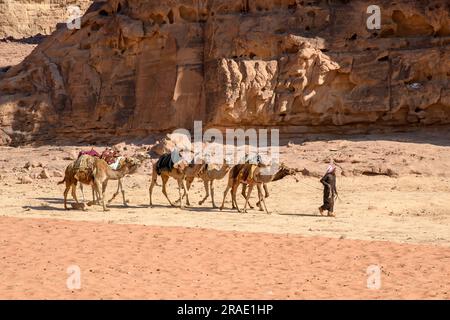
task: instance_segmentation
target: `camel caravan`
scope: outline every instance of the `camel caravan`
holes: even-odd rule
[[[159,186],[158,177],[162,180],[162,192],[170,206],[182,209],[191,205],[189,194],[193,181],[197,179],[203,182],[205,193],[204,197],[198,202],[201,206],[211,197],[212,208],[223,210],[228,193],[231,194],[232,209],[246,214],[248,208],[254,209],[250,202],[252,193],[256,186],[258,199],[256,206],[262,211],[269,213],[265,200],[269,197],[268,184],[286,177],[291,176],[298,182],[296,175],[301,172],[299,169],[287,167],[284,163],[278,164],[264,161],[258,153],[247,154],[234,164],[232,160],[234,155],[224,158],[220,164],[217,160],[211,161],[211,153],[205,152],[200,156],[191,153],[193,152],[175,148],[171,151],[166,151],[156,159],[151,159],[152,171],[149,189],[149,207],[153,208],[153,201],[152,197],[155,186]],[[109,211],[107,206],[121,193],[124,206],[129,206],[122,183],[125,176],[134,174],[147,158],[151,156],[139,154],[132,157],[123,156],[116,150],[107,147],[101,154],[94,150],[80,152],[77,159],[66,167],[64,179],[57,184],[65,184],[64,197],[64,208],[68,211],[67,200],[69,190],[75,202],[71,205],[75,209],[87,210],[86,206],[101,205],[104,211]],[[334,166],[330,165],[325,176],[320,181],[324,186],[324,205],[318,208],[321,215],[327,210],[329,216],[334,216],[332,203],[337,195],[335,181],[326,175],[330,174],[334,175]],[[216,205],[214,182],[228,177],[227,184],[224,191],[220,207]],[[169,198],[167,191],[167,183],[171,177],[176,180],[178,189],[178,199],[174,201]],[[109,201],[105,204],[105,191],[110,180],[118,180],[117,190]],[[92,186],[92,201],[86,202],[82,185]],[[239,207],[237,196],[239,186],[244,203],[243,207]],[[76,189],[79,184],[82,195],[83,201],[79,202]],[[190,153],[190,157],[186,157],[186,152]]]

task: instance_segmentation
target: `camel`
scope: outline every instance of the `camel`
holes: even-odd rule
[[[105,191],[109,180],[119,180],[118,188],[112,199],[108,202],[111,202],[119,192],[119,189],[121,189],[123,198],[123,202],[126,207],[128,205],[125,196],[125,192],[122,185],[122,178],[126,175],[135,173],[140,166],[142,162],[138,159],[130,157],[124,157],[122,162],[120,166],[117,170],[113,170],[108,164],[105,160],[100,159],[96,159],[95,166],[93,171],[94,187],[95,191],[99,197],[104,211],[109,211],[106,206],[104,200]],[[101,188],[101,194],[100,191],[100,186]]]
[[[175,207],[175,205],[169,198],[167,194],[166,186],[170,177],[174,178],[178,183],[179,199],[175,203],[179,202],[180,209],[184,208],[182,199],[186,196],[186,205],[190,206],[189,197],[189,193],[184,182],[186,176],[191,177],[196,177],[203,168],[205,163],[202,159],[199,164],[195,163],[189,164],[183,159],[175,163],[171,160],[172,154],[170,153],[165,153],[156,161],[152,161],[152,174],[151,183],[149,189],[149,193],[150,199],[149,206],[153,208],[152,198],[152,194],[154,186],[157,182],[158,175],[160,175],[162,180],[162,191],[164,195],[169,202],[171,206]],[[185,192],[182,196],[181,189]]]
[[[219,169],[216,165],[209,164],[199,173],[197,177],[201,179],[203,182],[206,194],[204,198],[198,203],[201,205],[206,201],[211,193],[211,197],[212,203],[213,208],[217,208],[214,201],[214,180],[220,180],[224,178],[231,168],[226,159],[223,164]],[[196,176],[190,176],[186,175],[186,185],[188,192],[191,185],[195,177]]]
[[[108,200],[108,204],[110,204],[116,197],[119,193],[120,192],[122,193],[123,201],[124,206],[128,206],[128,200],[125,199],[125,192],[123,189],[123,180],[122,178],[118,180],[118,184],[116,192],[115,192],[110,200]],[[139,162],[139,165],[135,168],[133,172],[128,172],[128,174],[133,174],[137,169],[145,160],[149,159],[149,155],[143,154],[138,153],[128,159],[133,159],[134,162]],[[126,164],[125,157],[119,157],[119,162],[118,167],[120,168],[124,166]]]
[[[247,163],[243,163],[245,164],[238,164],[232,167],[232,168],[229,173],[227,186],[224,192],[222,204],[219,210],[223,210],[225,201],[227,195],[231,188],[232,202],[232,208],[238,208],[237,206],[237,202],[234,196],[237,193],[232,191],[235,191],[233,190],[238,188],[241,178],[238,178],[239,175],[243,176],[244,172],[244,171],[248,171],[251,166],[253,166],[254,165]],[[236,181],[240,181],[237,184]]]
[[[104,192],[106,188],[108,180],[119,180],[117,191],[108,203],[110,203],[118,194],[120,189],[122,193],[124,205],[127,206],[127,202],[125,198],[125,191],[123,190],[122,179],[126,174],[132,174],[137,170],[141,163],[139,159],[128,157],[121,158],[120,168],[116,170],[111,169],[108,164],[104,160],[94,157],[86,155],[83,155],[74,162],[68,165],[66,169],[64,180],[58,183],[59,184],[66,183],[66,188],[64,192],[64,206],[67,211],[67,195],[70,188],[72,188],[72,195],[78,205],[79,204],[76,194],[76,186],[79,181],[82,184],[91,185],[93,188],[93,201],[87,204],[90,205],[96,203],[95,196],[97,194],[97,202],[102,201],[104,211],[108,211],[104,203]],[[100,192],[100,184],[102,187],[102,192]]]
[[[73,162],[66,167],[64,179],[58,183],[58,185],[66,183],[66,187],[64,193],[64,208],[68,211],[67,202],[67,195],[70,189],[73,199],[79,204],[76,193],[76,187],[79,181],[80,185],[84,184],[93,186],[92,170],[94,163],[95,158],[90,156],[82,156],[77,160]],[[94,202],[95,198],[94,189],[92,189]],[[84,193],[82,190],[83,194],[83,201],[84,199]],[[79,159],[82,157],[84,159]],[[83,207],[84,210],[84,204]]]
[[[262,185],[266,184],[270,182],[280,180],[289,175],[294,175],[299,172],[298,169],[292,169],[287,167],[282,163],[275,174],[269,174],[265,171],[269,167],[260,165],[245,163],[247,164],[240,164],[233,167],[230,173],[227,187],[224,193],[223,201],[220,209],[223,210],[226,196],[229,190],[231,189],[233,208],[237,208],[238,212],[245,212],[250,198],[253,187],[256,185],[258,190],[258,196],[259,200],[257,204],[262,212],[265,210],[269,214],[262,191]],[[245,196],[246,202],[243,211],[239,209],[236,199],[236,195],[238,187],[240,183],[245,183],[249,186],[247,195]]]
[[[295,176],[300,170],[289,168],[283,164],[281,164],[276,173],[272,174],[268,174],[263,172],[264,168],[258,167],[253,171],[253,175],[249,177],[249,186],[243,211],[246,212],[246,208],[248,204],[251,194],[253,188],[256,183],[256,185],[258,190],[258,194],[259,200],[257,204],[262,212],[263,210],[262,204],[264,206],[266,214],[270,214],[265,203],[265,198],[262,193],[261,185],[271,182],[280,180],[287,176]],[[267,195],[268,198],[268,192]]]

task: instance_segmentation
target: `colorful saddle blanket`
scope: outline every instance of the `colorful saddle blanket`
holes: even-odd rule
[[[100,154],[92,148],[90,151],[80,151],[78,155],[78,158],[82,156],[83,155],[87,155],[96,157],[100,158]]]

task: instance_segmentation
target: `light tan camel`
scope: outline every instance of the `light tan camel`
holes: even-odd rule
[[[158,175],[160,175],[162,180],[162,191],[164,195],[169,202],[171,206],[175,206],[175,203],[179,202],[180,208],[184,208],[182,199],[186,196],[186,205],[190,206],[189,197],[189,193],[184,182],[186,176],[191,177],[196,177],[203,168],[205,163],[201,159],[200,163],[189,164],[183,159],[176,163],[170,165],[171,157],[171,153],[163,154],[157,161],[152,161],[152,172],[151,183],[149,189],[149,193],[150,199],[149,206],[153,208],[152,197],[153,189],[157,182]],[[166,187],[167,183],[170,177],[174,178],[178,182],[179,199],[174,203],[168,198]],[[184,192],[182,196],[181,192],[182,188]]]
[[[248,181],[248,192],[246,198],[246,202],[243,210],[245,213],[251,194],[252,190],[255,185],[257,186],[259,200],[257,204],[262,212],[265,208],[266,214],[269,214],[262,191],[262,185],[271,182],[280,180],[287,176],[295,176],[300,170],[289,168],[282,163],[275,174],[270,174],[264,170],[269,168],[257,167],[247,181]],[[264,205],[264,209],[263,209],[262,205]]]
[[[116,197],[120,189],[122,193],[124,205],[127,206],[127,202],[125,198],[125,191],[123,190],[122,179],[126,174],[133,174],[141,164],[140,160],[135,158],[127,157],[122,158],[119,169],[115,170],[111,169],[107,163],[103,160],[98,158],[86,155],[83,155],[73,163],[69,165],[66,169],[64,180],[58,183],[59,184],[66,183],[66,188],[64,192],[64,206],[67,210],[67,194],[70,188],[72,188],[72,195],[77,203],[79,203],[76,194],[76,186],[78,182],[93,186],[93,201],[87,204],[90,205],[96,203],[95,197],[97,194],[97,202],[101,201],[105,211],[108,211],[104,203],[104,193],[109,180],[118,180],[118,188],[112,199],[107,203],[109,203]],[[100,193],[100,185],[102,190]]]
[[[226,174],[230,171],[232,165],[229,165],[227,160],[224,160],[224,163],[219,168],[216,164],[211,164],[205,165],[205,168],[199,173],[197,177],[201,179],[203,182],[206,194],[204,198],[198,203],[201,205],[206,201],[211,193],[211,197],[212,203],[213,208],[217,208],[214,201],[214,180],[220,180],[224,178]],[[188,192],[190,188],[193,181],[196,177],[186,175],[186,185]]]
[[[227,187],[225,191],[221,209],[223,209],[226,196],[229,190],[231,189],[233,208],[236,208],[240,212],[246,212],[246,210],[251,194],[252,190],[255,185],[257,186],[259,200],[257,204],[262,212],[263,210],[263,204],[266,212],[269,213],[267,208],[262,190],[262,185],[274,181],[280,180],[289,175],[294,175],[298,173],[298,169],[292,169],[287,167],[282,163],[275,174],[269,174],[270,167],[253,164],[246,164],[235,165],[230,173]],[[236,195],[238,187],[241,183],[248,184],[248,192],[245,198],[246,200],[244,208],[242,211],[239,208],[236,199]]]
[[[123,190],[122,181],[121,179],[126,175],[135,173],[140,166],[142,162],[138,159],[129,157],[125,157],[119,168],[117,170],[113,170],[107,163],[107,162],[101,159],[96,159],[95,166],[93,171],[94,185],[94,189],[97,194],[102,205],[104,211],[109,211],[105,204],[104,197],[107,184],[109,180],[119,180],[118,190],[110,201],[111,202],[118,193],[119,189],[121,189],[123,198],[123,202],[126,207],[127,203],[125,196],[125,191]],[[101,187],[101,193],[99,192]]]

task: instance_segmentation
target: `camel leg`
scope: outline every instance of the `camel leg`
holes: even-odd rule
[[[122,179],[119,179],[118,182],[117,190],[116,191],[113,195],[112,197],[108,202],[108,204],[112,202],[116,197],[119,193],[120,192],[122,193],[123,203],[123,205],[127,207],[128,205],[128,204],[125,197],[125,192],[123,188]]]
[[[264,197],[262,192],[261,185],[258,184],[257,186],[260,199],[260,203],[262,200],[262,203],[265,209],[265,212],[268,214],[270,214],[267,208],[265,201],[265,197]],[[260,210],[263,211],[263,209],[261,205],[260,206]]]
[[[226,197],[228,193],[231,188],[230,184],[228,184],[224,192],[223,196],[223,200],[221,205],[220,210],[223,210]]]
[[[155,170],[153,170],[151,182],[149,189],[149,199],[150,197],[149,206],[152,207],[153,207],[152,200],[152,192],[154,187],[157,183],[157,175]]]
[[[109,205],[116,197],[119,193],[121,184],[121,179],[119,179],[118,182],[117,190],[116,191],[113,195],[112,197],[108,202]],[[124,203],[125,205],[125,202]]]
[[[181,189],[183,189],[186,195],[187,201],[187,205],[189,205],[188,196],[186,190],[186,188],[184,184],[183,178],[179,179],[177,179],[178,185],[179,195],[180,199],[180,203],[179,208],[182,209],[184,208],[182,198]]]
[[[233,208],[237,209],[238,212],[241,212],[238,206],[237,201],[237,197],[236,197],[238,186],[239,188],[239,184],[234,184],[232,187],[231,191],[232,199]]]
[[[186,185],[185,187],[184,179],[181,180],[181,185],[182,185],[184,192],[184,196],[182,197],[186,196],[186,204],[187,206],[191,206],[189,198],[189,189],[187,189]]]
[[[186,197],[187,195],[187,193],[190,189],[191,186],[194,179],[195,178],[186,178],[186,188],[182,196],[182,198]],[[182,200],[180,199],[178,199],[174,202],[177,203],[178,203]],[[188,205],[190,205],[189,200],[187,202]],[[186,191],[187,189],[187,192]]]
[[[260,211],[264,211],[263,207],[262,206],[262,200],[263,196],[262,189],[260,184],[257,184],[258,197],[258,201],[257,206],[258,206]]]
[[[211,180],[210,183],[210,190],[212,202],[213,208],[217,208],[216,204],[215,206],[214,195],[214,188],[213,184],[214,180]]]
[[[206,201],[209,196],[209,188],[208,181],[205,180],[203,181],[205,190],[206,193],[204,197],[199,203],[199,205],[201,205]]]
[[[76,202],[78,204],[79,202],[77,198],[76,191],[76,184],[72,184],[71,193],[73,198]]]
[[[192,183],[194,179],[192,178],[186,178],[186,187],[188,191],[190,190]]]
[[[190,200],[189,202],[188,192],[190,188],[192,181],[192,180],[190,181],[189,186],[185,185],[184,183],[184,179],[180,181],[182,181],[183,191],[183,195],[173,203],[176,203],[174,204],[181,203],[182,199],[184,199],[186,196],[186,205],[189,206],[190,206]]]
[[[92,184],[92,192],[93,204],[97,204],[100,205],[99,199],[99,195],[97,191],[94,188]]]
[[[247,211],[247,206],[251,195],[252,189],[253,191],[254,184],[250,184],[249,186],[247,195],[246,200],[243,211],[241,212],[246,213]],[[240,213],[239,209],[238,210]]]
[[[100,181],[96,180],[94,181],[95,191],[96,191],[99,198],[99,200],[103,208],[103,211],[109,211],[105,204],[104,197],[105,184],[101,184]]]
[[[246,186],[244,183],[242,186],[242,191],[241,193],[245,200],[247,198],[246,191]],[[250,208],[250,209],[254,209],[254,208],[251,204],[249,200],[248,204]]]
[[[66,182],[66,187],[64,193],[64,206],[65,210],[69,210],[67,206],[67,197],[69,190],[71,187],[72,186],[70,182]]]
[[[82,195],[83,203],[85,203],[86,202],[84,192],[83,185],[84,184],[80,183],[80,188]]]
[[[95,189],[94,184],[91,184],[92,197],[92,201],[90,201],[86,204],[89,206],[95,205],[96,204],[100,204],[98,198],[99,198],[97,193],[96,193]],[[97,196],[95,195],[97,194]]]
[[[169,178],[168,176],[161,176],[162,180],[162,191],[164,195],[167,199],[169,202],[171,206],[175,207],[176,206],[172,203],[167,194],[166,187],[167,182]]]
[[[122,180],[123,179],[119,179],[119,182],[122,195],[123,201],[123,205],[126,207],[128,207],[128,201],[126,199],[125,195],[125,191],[123,187]]]
[[[241,193],[244,198],[245,200],[247,196],[246,193],[246,185],[244,184],[242,184],[242,189]]]
[[[75,200],[78,205],[79,203],[79,202],[77,198],[76,189],[76,184],[72,185],[72,196]],[[83,211],[85,211],[88,209],[85,206],[85,202],[84,193],[82,192],[83,197],[82,208]],[[80,186],[81,188],[82,184],[80,181]]]
[[[263,183],[263,187],[265,192],[265,198],[268,198],[269,197],[269,193],[268,188],[266,183]]]
[[[105,204],[105,193],[107,185],[107,181],[105,181],[102,185],[102,196],[101,194],[102,200],[101,198],[102,202],[103,210],[105,211],[109,211],[109,208],[108,210]]]
[[[265,196],[263,197],[267,198],[269,197],[269,193],[268,188],[266,183],[263,183],[263,189],[264,187]],[[261,208],[261,203],[260,199],[259,199],[256,205]],[[263,211],[262,209],[261,211]]]
[[[236,203],[237,203],[233,196],[234,184],[231,188],[232,202],[232,209],[236,209]]]
[[[107,185],[107,181],[106,181],[102,183],[102,195],[104,195],[106,190]]]

